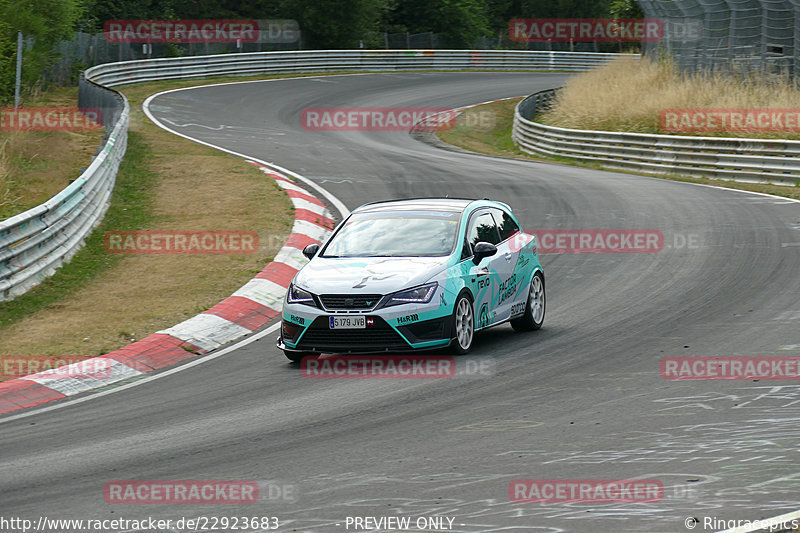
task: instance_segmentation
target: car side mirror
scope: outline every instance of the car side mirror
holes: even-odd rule
[[[474,246],[473,253],[473,261],[475,265],[479,264],[483,258],[492,256],[497,253],[497,247],[493,244],[486,242],[479,242]]]
[[[304,256],[311,260],[316,254],[320,248],[319,244],[313,243],[315,244],[310,244],[305,247],[302,252]]]

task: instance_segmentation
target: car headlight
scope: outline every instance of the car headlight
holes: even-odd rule
[[[292,284],[290,285],[287,292],[287,303],[292,304],[302,304],[316,307],[316,304],[311,293]]]
[[[384,307],[409,303],[424,304],[430,302],[438,286],[438,282],[434,282],[397,292],[391,295]]]

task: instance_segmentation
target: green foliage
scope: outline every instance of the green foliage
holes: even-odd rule
[[[610,11],[613,17],[618,18],[644,18],[644,12],[636,1],[637,0],[612,0],[610,8]]]
[[[79,82],[80,73],[85,70],[89,67],[84,60],[75,59],[70,66],[70,86],[77,86]]]
[[[13,97],[15,73],[16,49],[16,39],[10,39],[9,36],[14,35],[13,29],[9,25],[4,19],[0,18],[0,104],[8,103],[9,99]],[[0,9],[2,9],[2,3],[0,3]]]
[[[610,0],[512,0],[510,9],[506,12],[507,20],[513,18],[591,18],[596,17],[601,18],[610,16]]]
[[[8,103],[13,93],[17,30],[22,30],[27,42],[33,44],[24,53],[23,81],[27,89],[34,87],[46,69],[58,59],[52,48],[61,40],[69,39],[74,31],[99,32],[106,21],[116,19],[232,19],[241,18],[264,19],[276,18],[297,20],[302,31],[304,48],[338,48],[383,47],[380,31],[417,33],[435,32],[444,47],[465,48],[474,47],[481,37],[497,38],[507,35],[508,23],[513,18],[567,18],[614,17],[634,18],[643,16],[636,0],[0,0],[0,103]],[[168,50],[168,55],[177,56],[181,51],[174,47]]]
[[[27,41],[32,42],[33,46],[27,46],[23,53],[23,70],[22,81],[25,88],[30,89],[39,82],[42,72],[58,59],[53,50],[57,43],[72,37],[76,23],[81,17],[85,7],[81,0],[0,0],[0,102],[7,103],[13,96],[13,87],[15,74],[17,30],[22,32]]]
[[[361,41],[368,38],[369,34],[377,31],[381,20],[388,7],[387,0],[316,0],[309,2],[291,0],[283,2],[287,16],[280,18],[292,18],[297,20],[302,31],[306,45],[315,48],[358,48]]]
[[[439,34],[445,47],[462,48],[471,46],[474,41],[480,37],[492,34],[490,26],[487,2],[483,0],[405,0],[396,4],[388,16],[385,22],[393,31],[406,31],[413,33],[433,32]]]
[[[619,16],[631,17],[642,16],[633,12],[639,7],[634,0],[200,0],[81,0],[87,3],[87,10],[79,25],[86,31],[100,31],[104,22],[111,19],[232,18],[249,18],[260,19],[277,18],[297,20],[303,33],[303,45],[308,48],[356,48],[362,40],[366,46],[379,46],[383,44],[374,37],[378,31],[418,33],[431,32],[438,33],[444,46],[459,48],[473,46],[480,37],[495,37],[506,34],[510,19],[519,17],[580,18]],[[619,14],[612,14],[612,3],[617,6]]]
[[[168,43],[164,53],[164,57],[170,58],[181,57],[183,54],[183,49],[175,43]]]

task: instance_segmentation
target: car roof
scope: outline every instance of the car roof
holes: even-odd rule
[[[364,213],[369,212],[389,212],[410,210],[435,211],[442,211],[463,212],[470,204],[478,202],[488,205],[497,206],[502,206],[510,210],[506,205],[499,202],[462,198],[414,198],[410,199],[406,199],[377,202],[365,204],[354,210],[354,212]]]

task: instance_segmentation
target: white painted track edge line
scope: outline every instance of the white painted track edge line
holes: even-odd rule
[[[276,331],[279,327],[280,323],[275,323],[267,328],[229,346],[223,348],[218,351],[200,356],[180,365],[156,374],[136,379],[136,381],[104,391],[93,393],[89,393],[85,396],[53,405],[40,408],[32,407],[20,413],[0,419],[0,424],[59,409],[72,405],[126,390],[179,372],[198,365],[208,362],[257,340]]]
[[[277,330],[280,324],[276,323],[267,328],[218,351],[202,355],[196,359],[151,376],[136,379],[136,381],[104,391],[93,393],[88,391],[86,396],[39,408],[34,406],[24,410],[20,413],[0,418],[0,424],[63,408],[75,404],[80,403],[121,391],[170,375],[212,360],[261,338]],[[173,91],[165,91],[149,96],[142,105],[146,116],[155,124],[163,129],[188,140],[202,144],[245,159],[254,161],[263,165],[291,175],[309,185],[329,200],[340,213],[342,219],[348,215],[349,211],[337,197],[319,185],[301,175],[277,165],[271,164],[264,161],[198,140],[174,131],[166,127],[149,112],[149,101],[160,94]]]
[[[190,87],[173,89],[156,93],[150,96],[143,102],[142,107],[144,114],[157,126],[178,136],[186,139],[230,154],[239,157],[259,163],[290,175],[311,187],[327,198],[340,213],[341,217],[345,218],[350,212],[345,205],[335,196],[324,188],[305,177],[281,166],[214,145],[188,136],[173,130],[167,127],[153,116],[149,109],[150,101],[158,96],[168,93],[199,88],[236,84],[250,83],[307,78],[312,78],[317,76],[305,76],[294,78],[278,78],[270,80],[256,80],[202,85]],[[87,396],[41,408],[32,407],[24,412],[6,417],[0,419],[0,424],[50,411],[120,391],[169,375],[214,359],[262,337],[276,330],[280,324],[274,324],[266,329],[220,350],[221,351],[200,356],[201,358],[159,373],[113,389],[97,393],[89,393]],[[747,193],[800,203],[800,200],[763,193],[690,182],[678,182],[718,189]],[[750,530],[737,530],[725,530],[719,533],[745,533]],[[360,75],[366,75],[371,73],[345,74],[331,76]],[[484,102],[489,103],[517,97],[509,97],[497,100]],[[482,103],[458,108],[463,109],[474,107]],[[800,518],[800,510],[796,514]],[[653,179],[660,179],[644,175]]]
[[[155,97],[180,90],[187,90],[191,88],[183,88],[165,91],[151,95],[143,102],[142,107],[144,114],[157,126],[178,136],[199,144],[204,145],[247,160],[250,160],[292,176],[313,188],[328,199],[331,203],[340,213],[341,218],[345,218],[349,214],[349,210],[338,198],[328,191],[308,178],[290,170],[273,163],[268,162],[242,153],[231,150],[203,141],[196,139],[167,127],[160,121],[154,117],[149,108],[150,103]],[[207,86],[198,86],[193,88],[205,87]]]

